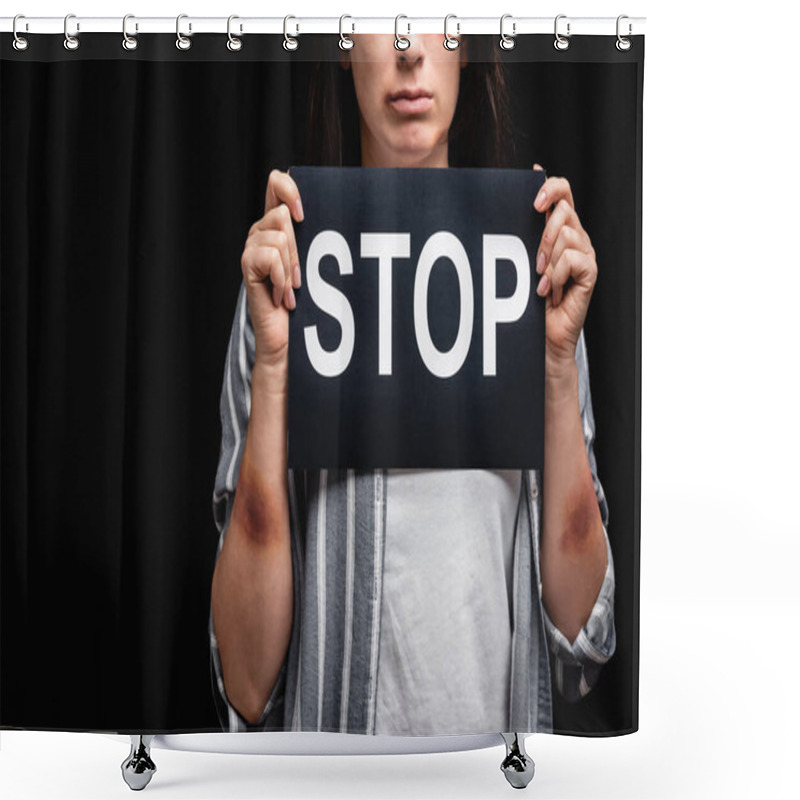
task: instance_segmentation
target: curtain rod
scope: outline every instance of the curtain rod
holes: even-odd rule
[[[285,34],[296,36],[308,33],[350,34],[355,33],[399,33],[402,37],[416,33],[445,33],[445,17],[356,17],[345,14],[343,21],[338,17],[310,17],[289,15],[288,17],[231,17],[231,31],[237,35],[258,34]],[[583,35],[644,35],[645,17],[571,17],[565,14],[554,17],[515,17],[505,13],[502,24],[503,33],[509,37],[526,34],[554,34],[557,26],[560,36]],[[65,34],[65,24],[71,37],[86,33],[122,33],[124,20],[120,17],[84,17],[70,14],[67,20],[61,17],[18,17],[16,28],[17,34]],[[447,19],[447,31],[450,36],[462,34],[501,34],[501,17],[460,17],[450,14]],[[179,20],[171,17],[136,17],[129,14],[124,28],[129,36],[152,33],[176,33]],[[229,17],[195,17],[181,14],[179,31],[185,36],[200,33],[228,33]],[[0,33],[13,33],[14,17],[0,17]]]

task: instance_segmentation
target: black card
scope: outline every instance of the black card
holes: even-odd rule
[[[305,220],[294,224],[302,276],[296,308],[290,312],[289,357],[288,466],[294,469],[343,468],[539,468],[543,465],[545,301],[536,294],[535,260],[545,219],[532,205],[545,173],[531,170],[291,167],[289,173],[299,187]]]

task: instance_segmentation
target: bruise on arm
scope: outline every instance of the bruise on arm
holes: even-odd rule
[[[559,509],[560,514],[547,517],[547,523],[555,526],[557,530],[546,530],[542,550],[543,601],[552,621],[572,643],[589,617],[606,571],[605,539],[600,512],[591,476],[590,475],[569,493]]]
[[[576,491],[566,498],[561,514],[564,524],[559,537],[559,549],[564,556],[571,559],[579,558],[595,545],[593,534],[602,524],[597,499],[591,478],[582,481]]]
[[[280,518],[282,499],[263,477],[254,472],[245,451],[243,455],[232,514],[231,522],[241,529],[249,539],[262,542],[268,541],[278,527],[277,522]]]

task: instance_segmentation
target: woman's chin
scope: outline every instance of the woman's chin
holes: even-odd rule
[[[401,141],[393,144],[392,150],[394,156],[394,160],[398,161],[403,166],[412,166],[415,164],[425,165],[438,157],[437,154],[437,143],[429,138],[422,142],[416,138]]]

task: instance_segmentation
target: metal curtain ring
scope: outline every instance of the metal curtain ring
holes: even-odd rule
[[[129,36],[127,33],[127,19],[135,18],[133,14],[128,14],[123,17],[122,30],[123,35],[122,46],[123,48],[129,51],[135,50],[138,46],[138,41],[135,36]],[[136,23],[135,28],[138,33],[138,23]]]
[[[620,31],[620,22],[624,19],[628,19],[628,15],[621,15],[617,18],[616,29],[617,37],[616,46],[619,51],[626,51],[630,49],[632,44],[630,39],[621,36]],[[632,25],[628,22],[628,34],[632,34]]]
[[[180,26],[181,19],[188,18],[188,14],[179,14],[176,20],[176,33],[177,37],[176,42],[176,47],[183,51],[188,50],[192,44],[191,39],[181,35]],[[189,30],[191,33],[192,28],[190,21],[189,26]]]
[[[70,18],[75,18],[76,14],[66,14],[64,21],[64,40],[63,44],[65,49],[73,51],[77,49],[80,43],[77,37],[68,35],[68,22]],[[79,23],[76,23],[76,30],[79,31]]]
[[[287,23],[289,19],[297,19],[292,15],[287,15],[284,19],[284,23],[283,27],[284,37],[283,47],[288,51],[292,51],[296,50],[299,44],[298,39],[289,36],[287,32]],[[296,22],[296,33],[299,33],[299,24]]]
[[[241,39],[231,35],[231,21],[240,18],[236,15],[232,15],[228,17],[227,26],[227,37],[228,35],[227,47],[230,51],[235,52],[241,50],[243,43]],[[240,24],[240,32],[242,31],[242,27]]]
[[[554,46],[557,50],[563,51],[568,49],[570,45],[569,39],[559,34],[558,25],[560,19],[565,19],[567,15],[560,14],[555,17],[554,30],[555,37]],[[570,37],[570,23],[567,21],[567,37]]]
[[[340,49],[347,51],[353,48],[354,44],[354,40],[344,35],[343,30],[343,22],[345,18],[353,19],[349,14],[345,14],[340,17],[339,24],[339,32],[340,38],[339,45]],[[351,33],[355,31],[355,23],[353,23],[351,27]]]
[[[514,36],[516,35],[516,23],[512,21],[512,36],[509,36],[504,33],[504,21],[508,18],[512,18],[512,14],[503,14],[500,20],[500,39],[499,44],[502,49],[506,50],[510,50],[514,48],[516,43]]]
[[[444,25],[444,39],[443,44],[444,48],[451,51],[457,49],[461,42],[448,34],[448,22],[450,18],[456,18],[456,14],[449,14],[445,16]],[[460,35],[460,22],[457,20],[456,27],[456,35]]]
[[[407,19],[406,15],[402,14],[395,17],[395,40],[394,45],[397,50],[403,51],[409,48],[411,44],[410,38],[407,36],[401,36],[398,31],[398,24],[400,19]],[[408,31],[409,35],[411,31],[410,23],[407,23]]]
[[[27,39],[18,35],[17,30],[17,20],[25,17],[21,14],[14,16],[12,29],[13,31],[13,46],[15,50],[20,51],[26,50],[29,44]],[[28,28],[28,24],[26,22],[26,32]]]

